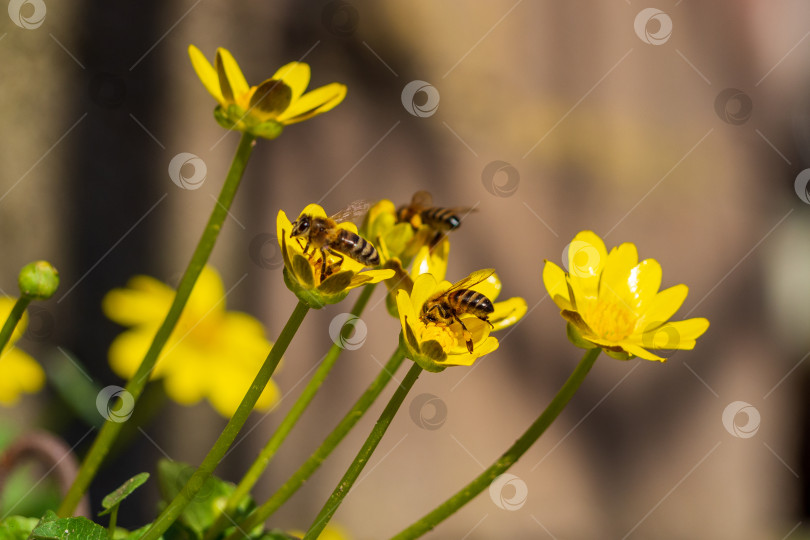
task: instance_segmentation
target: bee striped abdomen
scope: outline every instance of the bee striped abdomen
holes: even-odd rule
[[[485,320],[486,316],[494,311],[492,303],[486,296],[471,289],[460,289],[450,293],[448,297],[451,304],[460,305],[466,307],[465,311]]]
[[[337,238],[337,246],[332,247],[340,246],[340,251],[358,262],[367,266],[376,266],[380,264],[379,255],[373,245],[362,237],[346,229],[341,229]]]
[[[421,212],[421,216],[422,220],[435,228],[443,230],[451,230],[460,227],[460,219],[452,209],[442,208],[429,208]]]

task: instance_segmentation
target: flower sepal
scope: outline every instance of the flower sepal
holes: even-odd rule
[[[241,107],[235,104],[231,104],[226,108],[219,104],[214,110],[214,117],[218,124],[222,127],[229,130],[236,130],[249,133],[255,136],[270,139],[276,139],[282,132],[285,125],[273,120],[269,120],[261,122],[257,122],[247,115]]]
[[[416,363],[426,371],[436,373],[444,371],[448,365],[441,363],[446,361],[447,355],[437,341],[431,340],[424,342],[420,344],[410,327],[406,326],[399,339],[401,348],[406,351],[406,356]]]

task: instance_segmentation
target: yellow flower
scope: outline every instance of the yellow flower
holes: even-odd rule
[[[432,273],[436,279],[441,280],[445,277],[449,252],[449,242],[446,236],[435,246],[431,249],[429,244],[435,234],[427,225],[423,225],[416,232],[410,223],[397,223],[396,206],[389,200],[381,200],[370,208],[361,230],[379,249],[383,262],[397,258],[403,268],[411,267],[410,275],[414,279],[421,273]]]
[[[608,253],[601,238],[591,231],[583,231],[576,236],[567,249],[567,272],[547,260],[542,274],[545,287],[567,321],[569,337],[574,344],[587,348],[600,347],[616,358],[625,359],[635,356],[649,360],[666,361],[648,349],[693,349],[697,338],[707,330],[710,322],[703,317],[674,322],[668,322],[685,300],[688,289],[683,283],[659,292],[662,276],[660,264],[651,258],[638,262],[636,245],[625,242]]]
[[[446,281],[439,282],[430,274],[420,274],[414,281],[412,293],[401,288],[397,293],[397,305],[402,328],[401,345],[406,347],[409,357],[427,371],[438,372],[452,365],[470,366],[478,358],[496,350],[499,341],[489,333],[494,330],[500,330],[514,324],[526,314],[527,306],[524,298],[514,297],[502,302],[494,302],[503,286],[497,275],[492,273],[488,278],[467,288],[486,296],[493,304],[494,311],[488,315],[488,323],[469,313],[461,314],[460,318],[470,333],[467,337],[458,321],[448,325],[423,321],[421,315],[424,303],[439,293],[447,291],[452,285]],[[468,346],[468,338],[472,341],[472,352]]]
[[[419,274],[430,273],[439,281],[445,278],[449,254],[449,241],[446,236],[431,249],[429,240],[435,235],[426,225],[416,233],[410,223],[397,223],[396,206],[389,200],[381,200],[370,208],[361,228],[365,237],[373,241],[378,248],[384,268],[389,268],[395,270],[395,277],[385,281],[389,291],[386,300],[386,306],[391,316],[398,317],[396,302],[397,291],[404,288],[409,294],[413,286],[413,281]],[[409,274],[404,271],[410,264],[411,268]]]
[[[310,80],[310,67],[306,63],[292,62],[280,68],[274,75],[257,86],[249,86],[239,66],[229,51],[218,47],[213,67],[197,47],[190,45],[188,50],[193,67],[205,87],[219,104],[215,111],[215,118],[223,127],[247,132],[270,139],[277,137],[286,125],[303,121],[330,110],[342,102],[347,92],[346,85],[333,82],[304,94]]]
[[[24,334],[28,320],[28,316],[25,312],[12,334],[7,345],[0,355],[0,404],[10,406],[17,403],[22,393],[36,393],[43,387],[45,380],[45,375],[43,370],[37,362],[27,354],[14,346],[15,342]],[[0,325],[7,319],[15,303],[14,299],[6,297],[0,297]]]
[[[329,271],[325,273],[325,279],[321,280],[323,262],[320,250],[310,245],[308,253],[304,254],[307,241],[304,237],[291,237],[292,224],[283,211],[279,211],[277,219],[277,233],[285,265],[284,274],[285,284],[302,301],[317,309],[341,301],[351,289],[367,284],[374,283],[390,278],[394,275],[394,271],[389,269],[380,269],[364,270],[368,267],[347,256],[343,256],[343,260],[332,254],[327,254],[326,264]],[[321,205],[309,204],[298,217],[308,215],[313,218],[328,218]],[[357,234],[357,228],[352,222],[342,222],[337,224],[337,228],[344,229]]]
[[[178,403],[189,406],[205,397],[220,414],[228,418],[234,413],[271,348],[260,322],[248,314],[225,310],[225,291],[220,277],[212,267],[206,265],[197,281],[182,316],[164,348],[151,377],[163,377],[167,394]],[[130,279],[126,288],[112,290],[103,298],[103,310],[107,317],[124,326],[133,327],[118,336],[113,342],[108,353],[111,368],[122,378],[132,377],[151,343],[173,300],[176,291],[150,276],[140,275]],[[279,391],[271,380],[256,404],[256,409],[266,410],[279,401]]]

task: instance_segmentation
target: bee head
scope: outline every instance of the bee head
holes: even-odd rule
[[[295,221],[292,224],[291,236],[294,237],[304,235],[309,231],[311,224],[311,217],[305,214],[301,216]]]
[[[424,322],[437,324],[447,319],[447,315],[441,304],[435,304],[429,305],[429,303],[424,303],[422,309],[421,318]]]

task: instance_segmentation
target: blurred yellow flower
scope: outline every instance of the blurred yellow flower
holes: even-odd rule
[[[168,396],[182,405],[192,405],[205,397],[222,416],[230,417],[236,410],[271,348],[260,322],[248,314],[225,310],[225,292],[220,276],[211,266],[205,266],[190,296],[189,300],[152,373],[152,377],[162,377]],[[113,342],[109,351],[110,364],[115,373],[124,378],[130,378],[136,371],[166,314],[175,294],[173,289],[150,276],[140,275],[130,279],[126,288],[112,290],[103,298],[103,311],[108,318],[130,329],[119,335]],[[266,410],[279,401],[279,391],[271,380],[255,405],[257,410]]]
[[[686,299],[688,288],[683,283],[659,292],[662,276],[660,264],[651,258],[639,262],[636,246],[631,243],[624,243],[608,252],[601,238],[591,231],[579,232],[567,249],[567,272],[547,260],[542,274],[545,287],[567,321],[569,337],[574,344],[587,348],[600,347],[613,357],[625,359],[635,356],[649,360],[666,361],[649,349],[693,350],[697,339],[708,329],[709,321],[703,317],[674,322],[668,322]]]
[[[347,89],[344,84],[332,83],[304,93],[310,81],[310,67],[306,63],[292,62],[278,69],[274,75],[257,86],[249,86],[239,66],[229,51],[218,47],[213,67],[197,47],[190,45],[188,50],[193,67],[204,86],[219,104],[215,112],[216,120],[225,128],[249,132],[257,136],[272,139],[280,134],[284,126],[306,120],[334,108],[344,99]]]
[[[24,313],[12,334],[7,345],[0,355],[0,405],[11,406],[18,402],[22,393],[36,393],[43,387],[45,380],[45,374],[40,365],[30,356],[13,345],[24,334],[28,321],[28,314]],[[0,297],[0,326],[7,319],[15,303],[14,299],[6,297]]]
[[[494,309],[488,316],[488,323],[469,313],[464,313],[459,316],[470,334],[465,333],[458,321],[448,325],[426,321],[421,316],[424,304],[439,294],[447,291],[452,285],[446,281],[439,282],[430,274],[422,274],[416,277],[411,294],[403,289],[398,290],[396,299],[402,329],[401,344],[407,349],[409,357],[427,371],[438,372],[452,365],[470,366],[478,358],[496,350],[499,341],[489,333],[494,330],[500,330],[514,324],[524,316],[528,308],[524,298],[514,297],[502,302],[495,302],[503,285],[496,274],[492,273],[488,278],[466,288],[482,294],[490,300]],[[468,340],[472,342],[472,351],[469,350]]]
[[[305,237],[291,237],[292,224],[282,210],[277,217],[277,234],[285,264],[284,275],[285,282],[290,290],[300,299],[314,308],[319,308],[325,305],[337,303],[345,297],[351,289],[367,284],[376,283],[394,276],[394,271],[389,269],[374,269],[366,270],[366,266],[348,256],[343,256],[343,260],[332,254],[327,254],[327,260],[323,262],[320,250],[311,245],[307,254],[303,253],[307,243]],[[309,204],[298,217],[305,216],[312,218],[328,218],[321,205]],[[357,228],[352,222],[342,222],[335,225],[339,229],[345,229],[357,235]],[[324,262],[330,271],[322,272]],[[322,274],[326,275],[322,281]]]
[[[318,540],[350,540],[352,538],[344,528],[330,523],[324,529],[318,537]],[[301,538],[305,535],[304,531],[297,530],[289,531],[289,534],[297,538]]]

